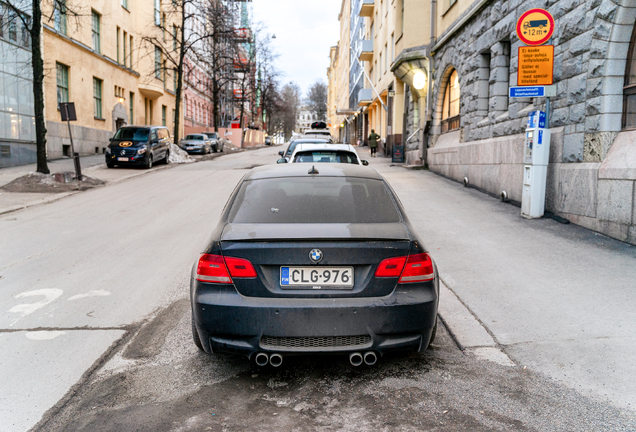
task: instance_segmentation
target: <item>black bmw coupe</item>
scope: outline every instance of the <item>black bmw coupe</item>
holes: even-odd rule
[[[192,329],[195,344],[207,353],[233,353],[245,355],[260,365],[281,366],[284,356],[311,353],[346,353],[353,365],[374,364],[384,352],[400,350],[425,351],[436,335],[439,282],[435,264],[410,223],[397,197],[383,177],[370,167],[344,164],[283,164],[254,168],[242,179],[231,196],[218,224],[197,263],[193,266],[191,280]]]

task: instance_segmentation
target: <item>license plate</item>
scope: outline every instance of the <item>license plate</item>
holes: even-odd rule
[[[127,157],[118,157],[117,160],[120,161],[129,161],[129,158]]]
[[[195,147],[186,147],[186,150],[195,150]]]
[[[304,287],[310,289],[321,289],[327,287],[333,287],[352,288],[354,284],[354,274],[353,267],[281,267],[280,274],[280,283],[282,288],[297,287]]]

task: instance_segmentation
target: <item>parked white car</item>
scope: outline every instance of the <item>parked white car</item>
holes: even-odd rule
[[[362,165],[368,165],[367,160],[361,160],[354,147],[348,144],[308,143],[299,143],[295,148],[289,160],[290,163],[344,163]]]

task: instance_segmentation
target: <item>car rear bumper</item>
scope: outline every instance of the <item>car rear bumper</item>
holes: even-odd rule
[[[382,354],[389,351],[406,350],[422,351],[428,346],[436,320],[438,299],[438,285],[436,281],[420,284],[399,285],[393,293],[385,297],[327,298],[262,298],[241,296],[232,285],[222,287],[192,281],[194,285],[192,303],[195,322],[201,341],[206,352],[225,352],[245,355],[250,358],[258,352],[289,354],[373,351]]]

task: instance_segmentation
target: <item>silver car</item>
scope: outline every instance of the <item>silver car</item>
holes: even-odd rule
[[[212,146],[209,138],[204,134],[188,134],[184,139],[180,141],[180,147],[184,150],[189,153],[194,153],[207,154],[211,152]]]
[[[223,152],[224,146],[226,139],[222,137],[216,132],[207,132],[205,133],[204,133],[208,138],[210,140],[212,149],[215,153],[219,151]]]

